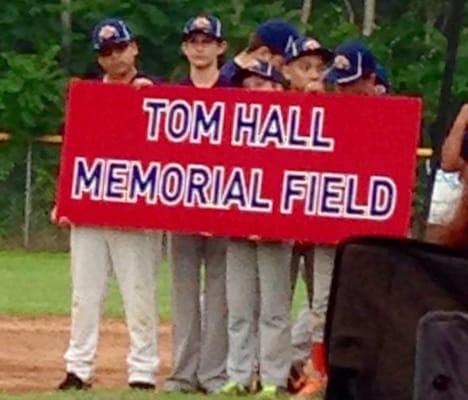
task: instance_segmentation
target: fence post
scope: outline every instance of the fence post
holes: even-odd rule
[[[23,244],[24,248],[28,249],[30,244],[30,229],[32,209],[32,141],[30,141],[27,148],[26,165],[25,193],[24,212],[24,219],[23,240]]]

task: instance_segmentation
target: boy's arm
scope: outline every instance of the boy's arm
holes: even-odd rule
[[[441,166],[444,171],[458,171],[462,169],[464,162],[461,155],[465,133],[468,123],[468,102],[461,109],[443,145],[442,149]]]

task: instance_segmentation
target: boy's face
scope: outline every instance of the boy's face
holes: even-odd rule
[[[316,55],[305,55],[291,61],[291,62],[284,66],[283,71],[284,74],[291,84],[291,89],[306,92],[324,92],[325,90],[323,79],[326,66],[322,58]]]
[[[280,84],[264,78],[260,76],[254,74],[245,78],[242,82],[242,87],[248,89],[252,89],[266,91],[283,91],[283,86]]]
[[[224,53],[226,49],[226,42],[220,42],[213,38],[203,33],[193,33],[182,43],[182,51],[187,58],[190,64],[198,68],[205,68],[212,65],[213,63],[217,63],[218,57]]]
[[[123,76],[134,68],[136,64],[136,58],[139,52],[137,44],[134,41],[129,43],[121,43],[108,46],[100,50],[98,54],[98,62],[106,74],[113,76]]]
[[[375,76],[373,73],[370,77],[366,78],[361,78],[354,82],[349,83],[344,85],[339,85],[341,84],[336,85],[336,91],[340,93],[352,94],[357,95],[376,95],[375,82]]]

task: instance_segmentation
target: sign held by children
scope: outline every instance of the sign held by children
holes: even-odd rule
[[[185,232],[208,232],[214,235],[241,237],[255,236],[273,240],[291,239],[319,243],[334,243],[347,237],[360,234],[405,235],[408,229],[414,180],[416,146],[419,135],[421,103],[418,99],[395,97],[390,98],[249,91],[223,88],[206,90],[187,87],[161,86],[138,90],[121,85],[104,85],[88,82],[76,82],[71,86],[58,196],[58,215],[67,217],[73,224],[148,229],[161,229]]]

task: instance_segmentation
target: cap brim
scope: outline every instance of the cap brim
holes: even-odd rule
[[[316,48],[318,49],[311,50],[307,50],[300,53],[295,57],[293,57],[287,60],[287,63],[289,63],[300,58],[304,56],[317,56],[321,58],[325,64],[329,64],[333,59],[334,55],[334,53],[329,50],[325,48]]]
[[[199,29],[194,29],[196,30],[192,30],[183,34],[183,39],[185,40],[190,36],[194,34],[203,34],[214,39],[218,41],[220,41],[225,40],[221,37],[220,37],[213,33],[204,31],[205,30]]]
[[[110,39],[94,45],[94,50],[99,51],[107,47],[111,47],[112,45],[124,43],[130,43],[136,39],[132,37],[129,39],[125,38],[117,39]]]
[[[283,79],[273,77],[265,75],[258,71],[251,70],[245,69],[241,69],[236,76],[235,81],[237,84],[237,86],[242,86],[242,81],[251,76],[257,76],[266,80],[273,82],[278,83],[284,86],[285,88],[287,85],[287,81]]]
[[[356,81],[362,77],[362,73],[361,75],[353,74],[347,71],[338,69],[331,67],[333,68],[329,69],[325,76],[325,80],[331,83],[343,85],[355,82]]]
[[[329,63],[333,60],[334,56],[334,53],[331,51],[325,48],[317,48],[317,49],[309,51],[309,54],[314,55],[320,56],[324,61],[327,65]]]

